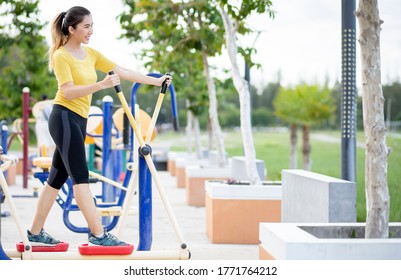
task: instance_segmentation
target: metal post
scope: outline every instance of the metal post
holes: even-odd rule
[[[112,135],[112,112],[113,100],[111,96],[105,96],[102,101],[103,103],[103,126],[102,149],[102,176],[109,178],[113,178],[113,163],[111,153],[112,145],[111,147]],[[115,188],[106,182],[102,182],[102,202],[111,202],[115,200]],[[104,225],[110,222],[110,217],[102,217],[103,223]]]
[[[29,152],[28,148],[29,142],[29,124],[28,124],[30,112],[30,90],[28,87],[24,87],[22,92],[23,94],[23,187],[25,190],[28,186],[28,179],[29,165],[28,167],[29,159]]]
[[[139,198],[139,241],[137,251],[148,251],[151,249],[152,239],[152,176],[145,160],[144,155],[141,154],[141,148],[139,148],[139,164],[138,168],[139,180],[139,190],[138,194]]]
[[[356,18],[354,14],[356,6],[355,0],[342,0],[342,84],[341,107],[341,175],[342,179],[354,182],[356,182],[356,102]]]
[[[7,141],[8,137],[8,127],[5,121],[2,121],[0,122],[1,126],[1,137],[0,146],[4,147],[3,148],[3,153],[6,154],[8,153]],[[4,175],[7,179],[7,175],[8,171],[5,171],[4,174]]]
[[[2,218],[1,211],[1,206],[2,202],[0,200],[0,260],[10,260],[10,259],[4,251],[2,247],[1,238],[1,231],[2,233],[1,224],[1,216]],[[0,146],[0,157],[3,153],[3,149],[1,145]],[[0,195],[3,195],[2,192]],[[1,169],[0,172],[2,172]],[[1,164],[1,160],[0,162]]]

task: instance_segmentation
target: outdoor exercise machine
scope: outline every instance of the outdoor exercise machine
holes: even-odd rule
[[[31,102],[30,94],[30,90],[28,87],[24,87],[22,91],[22,118],[16,119],[14,122],[14,128],[17,130],[11,134],[7,147],[9,147],[14,139],[18,138],[23,145],[23,150],[22,173],[23,177],[22,184],[24,189],[28,189],[28,174],[30,169],[29,164],[29,123],[35,120],[29,117],[32,110],[30,106],[30,100]]]
[[[117,150],[112,147],[112,97],[106,96],[103,100],[103,110],[98,107],[92,106],[89,114],[87,130],[91,132],[100,126],[100,131],[96,134],[91,134],[87,139],[101,138],[102,145],[102,161],[103,161],[101,174],[90,170],[90,183],[96,183],[100,181],[102,184],[102,194],[95,196],[95,200],[99,213],[102,217],[104,228],[109,231],[115,227],[122,212],[122,206],[127,192],[134,188],[130,184],[130,176],[134,168],[132,163],[127,164],[127,169],[123,183],[120,183],[120,157],[115,156],[122,151]],[[74,202],[73,188],[71,180],[68,178],[58,195],[56,201],[63,211],[63,221],[67,228],[78,233],[89,233],[88,226],[77,226],[72,220],[70,214],[73,212],[80,211],[79,207]],[[34,173],[34,177],[40,180],[44,185],[49,175],[49,169],[51,165],[51,158],[40,157],[33,160],[33,165],[42,169],[42,171],[38,171]],[[117,197],[116,189],[120,190]],[[101,201],[99,204],[98,199]]]
[[[6,143],[3,141],[2,145],[4,150],[7,150],[11,145],[16,138],[22,145],[22,162],[21,166],[22,178],[22,185],[24,189],[28,189],[28,181],[29,173],[31,170],[30,160],[35,156],[30,151],[34,149],[29,146],[29,142],[30,132],[29,125],[33,123],[36,125],[40,117],[39,115],[42,113],[42,109],[49,104],[52,104],[53,100],[46,99],[37,102],[31,106],[31,102],[33,99],[30,95],[30,90],[27,86],[22,89],[22,118],[18,118],[14,121],[12,125],[13,129],[7,137]],[[55,147],[46,147],[44,144],[35,148],[37,156],[45,156]],[[36,197],[36,193],[34,193],[32,197]],[[32,113],[34,117],[30,117],[31,113]]]
[[[182,233],[179,227],[175,216],[167,197],[151,156],[152,150],[149,144],[151,134],[156,122],[167,87],[166,82],[164,82],[161,89],[148,131],[146,138],[144,139],[141,134],[137,123],[126,101],[120,85],[116,86],[115,89],[139,144],[138,152],[139,156],[139,163],[138,172],[135,172],[131,182],[142,181],[139,185],[139,243],[136,251],[127,254],[115,251],[106,253],[111,253],[105,256],[105,252],[100,252],[98,248],[91,248],[85,244],[79,247],[79,251],[53,252],[35,252],[29,242],[21,227],[18,215],[12,199],[8,192],[8,185],[4,178],[3,171],[7,169],[11,162],[7,156],[2,155],[2,159],[6,161],[2,165],[0,177],[0,184],[6,189],[5,194],[6,198],[9,202],[12,213],[17,224],[18,229],[23,241],[24,251],[20,252],[17,250],[2,250],[0,238],[0,258],[43,259],[119,259],[190,259],[190,253],[188,249]],[[152,202],[151,191],[152,177],[155,182],[166,211],[177,236],[179,243],[179,249],[175,250],[167,250],[159,251],[151,250],[152,236]],[[127,203],[132,200],[130,196],[124,201]],[[120,229],[120,226],[117,230],[117,236]],[[108,179],[101,176],[100,179]]]
[[[113,99],[109,96],[104,96],[102,110],[98,107],[91,107],[88,119],[88,129],[90,139],[101,138],[102,154],[102,174],[89,170],[90,183],[102,182],[102,193],[95,197],[98,212],[102,217],[102,222],[105,229],[110,231],[117,227],[117,236],[119,234],[127,215],[138,210],[131,207],[133,198],[136,193],[137,177],[131,180],[132,172],[138,171],[138,161],[140,162],[142,157],[135,152],[135,134],[130,126],[123,107],[121,107],[113,114]],[[135,83],[132,88],[131,95],[131,114],[135,115],[141,126],[140,133],[140,139],[145,138],[147,146],[154,137],[155,125],[162,104],[166,88],[159,96],[152,118],[145,112],[141,112],[136,103],[136,95],[141,84]],[[89,233],[88,226],[77,226],[72,220],[70,214],[81,210],[74,202],[71,179],[68,179],[57,196],[56,202],[61,208],[63,212],[63,221],[67,228],[74,232],[81,233]],[[115,127],[123,133],[122,147],[129,152],[126,167],[126,171],[122,183],[118,182],[120,170],[115,165],[120,163],[121,158],[113,158],[115,152],[119,152],[113,143],[117,139],[113,139],[112,130]],[[150,249],[151,229],[150,225],[152,212],[151,205],[147,203],[140,213],[140,221],[145,220],[141,228],[145,233],[141,234],[139,248]],[[43,185],[48,177],[51,164],[51,158],[44,158],[40,157],[33,160],[33,165],[42,169],[33,174]],[[145,170],[139,174],[140,185],[148,187],[141,190],[144,194],[146,189],[152,189],[152,178],[147,171],[146,164],[139,170]],[[174,87],[170,84],[171,104],[174,128],[178,129],[177,107]],[[141,198],[149,202],[148,196],[152,195],[150,192]],[[160,77],[159,73],[150,73],[149,76]],[[124,112],[124,120],[120,115]],[[145,119],[148,124],[142,124]],[[89,139],[86,143],[93,143]],[[141,114],[147,114],[146,118]]]

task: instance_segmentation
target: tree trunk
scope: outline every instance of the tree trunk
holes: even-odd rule
[[[195,147],[195,152],[198,159],[202,159],[203,157],[201,149],[201,142],[200,135],[199,120],[197,116],[190,110],[187,110],[187,123],[186,127],[187,143],[187,148],[188,154],[192,154],[194,145]],[[189,101],[190,100],[186,100],[186,104],[188,108],[190,106]]]
[[[214,81],[210,74],[208,60],[207,55],[205,50],[202,51],[202,56],[205,74],[206,77],[209,96],[209,116],[211,124],[212,131],[215,140],[218,153],[218,162],[220,167],[225,167],[227,164],[226,154],[225,150],[223,134],[219,123],[217,106],[216,89]]]
[[[191,112],[193,116],[192,115],[193,125],[194,138],[195,144],[195,148],[196,154],[198,159],[202,159],[203,157],[201,149],[201,139],[199,122],[199,118]]]
[[[365,238],[387,238],[389,233],[388,231],[389,215],[389,195],[387,179],[387,167],[388,149],[386,143],[386,131],[384,119],[384,98],[381,83],[380,35],[381,25],[377,0],[360,0],[358,9],[356,13],[360,27],[360,32],[359,41],[361,48],[363,113],[366,148],[365,153],[365,184],[367,216],[365,234]]]
[[[210,151],[213,149],[213,133],[212,129],[210,116],[209,115],[207,125],[207,129],[208,141],[207,150]]]
[[[297,127],[295,124],[291,124],[290,129],[290,169],[296,169],[297,167]]]
[[[223,8],[220,8],[219,10],[223,20],[226,36],[226,45],[231,64],[231,71],[234,85],[239,95],[240,107],[240,118],[242,141],[244,150],[247,172],[249,179],[251,185],[261,185],[262,181],[257,171],[256,158],[256,154],[254,146],[250,115],[250,93],[247,81],[241,77],[237,61],[237,54],[236,35],[238,26],[236,22],[231,20],[231,19]]]
[[[311,170],[311,163],[310,156],[311,150],[310,139],[309,134],[310,134],[309,130],[309,126],[305,125],[303,127],[303,146],[302,150],[303,156],[303,169],[309,171]]]
[[[192,135],[193,126],[192,113],[191,111],[187,109],[187,123],[185,131],[186,129],[187,145],[187,150],[188,154],[191,154],[193,149],[193,144],[192,139],[193,133]],[[190,103],[188,99],[187,98],[186,101],[186,105],[188,109],[190,105]]]

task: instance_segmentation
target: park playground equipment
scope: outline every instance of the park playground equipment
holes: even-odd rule
[[[100,148],[99,152],[101,155],[101,170],[90,170],[90,183],[96,183],[100,181],[102,190],[101,195],[95,195],[94,199],[97,206],[98,212],[102,217],[103,226],[107,231],[111,231],[117,226],[119,233],[121,226],[121,220],[125,220],[127,214],[138,211],[125,203],[131,201],[136,192],[137,181],[131,181],[131,174],[137,170],[137,161],[133,161],[132,158],[138,158],[134,154],[128,139],[119,137],[119,131],[126,135],[125,131],[130,127],[125,127],[123,123],[124,114],[122,106],[112,115],[113,101],[110,96],[106,96],[103,100],[103,110],[95,106],[91,106],[88,119],[86,144],[90,145],[89,150],[89,154],[94,153],[92,148],[96,143]],[[69,178],[59,193],[56,202],[63,211],[63,221],[66,227],[74,232],[81,233],[89,233],[88,226],[78,226],[73,220],[72,213],[80,210],[78,206],[74,202],[74,198],[72,188],[72,183]],[[34,173],[34,177],[39,179],[43,185],[48,177],[51,164],[51,158],[47,157],[40,157],[33,159],[33,165],[42,169]],[[150,126],[143,123],[144,115],[146,116],[145,120],[150,117],[146,112],[138,115],[140,109],[136,108],[134,112],[136,116],[136,120],[139,121],[142,136],[145,137]],[[127,162],[123,159],[128,155],[121,153],[128,151],[130,159]],[[93,156],[89,156],[89,160],[88,165],[93,164]],[[126,166],[125,172],[121,172],[121,166]],[[123,209],[130,209],[130,211],[123,211]],[[153,132],[151,140],[155,134]]]
[[[19,161],[22,174],[22,184],[24,189],[28,189],[28,179],[31,168],[30,162],[33,156],[51,156],[55,147],[53,142],[48,132],[44,132],[48,125],[42,121],[43,118],[42,113],[44,108],[53,103],[53,100],[47,99],[36,102],[30,106],[33,99],[30,95],[30,90],[28,87],[24,87],[22,91],[22,117],[14,120],[12,124],[12,129],[10,134],[6,121],[2,121],[2,139],[1,144],[6,154],[12,143],[16,140],[22,144],[22,161]],[[35,147],[29,146],[30,130],[29,128],[30,124],[35,124],[35,128],[37,139],[37,144]],[[35,186],[33,197],[37,197]],[[38,129],[41,132],[38,136]],[[48,109],[45,110],[49,112]]]
[[[117,93],[137,140],[139,144],[138,152],[139,156],[139,162],[138,169],[130,180],[130,186],[134,185],[138,178],[140,182],[138,195],[139,197],[139,243],[136,251],[130,252],[114,251],[107,255],[110,251],[97,248],[90,248],[84,244],[80,246],[78,252],[74,251],[58,252],[35,252],[29,243],[22,229],[12,198],[8,192],[8,185],[4,178],[3,170],[7,169],[14,160],[2,154],[2,158],[5,162],[2,165],[0,177],[0,182],[5,190],[5,196],[9,203],[20,234],[22,238],[24,247],[24,251],[20,252],[17,250],[3,250],[0,243],[0,258],[43,259],[152,259],[190,259],[190,254],[172,209],[160,180],[156,169],[152,159],[152,150],[149,143],[156,121],[167,87],[166,83],[163,83],[147,134],[145,140],[141,134],[138,125],[127,103],[119,85],[115,87]],[[159,251],[151,250],[152,236],[152,200],[151,189],[152,177],[155,182],[166,211],[177,236],[180,245],[178,250],[167,250]],[[97,179],[109,181],[114,186],[115,182],[99,174]],[[128,202],[132,199],[130,197],[124,201]],[[174,90],[171,84],[169,90]],[[135,192],[130,192],[131,197]]]

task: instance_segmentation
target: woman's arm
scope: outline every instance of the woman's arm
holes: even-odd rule
[[[131,70],[116,66],[113,70],[117,74],[113,75],[107,75],[102,81],[89,85],[76,85],[72,82],[69,82],[61,86],[61,90],[63,93],[65,98],[69,100],[86,96],[94,93],[103,89],[110,88],[120,84],[120,78],[134,82],[158,86],[161,86],[163,82],[167,79],[167,87],[171,84],[172,77],[165,75],[159,78],[148,76]]]
[[[113,70],[116,74],[122,78],[122,79],[143,84],[145,84],[157,86],[161,86],[163,82],[167,79],[168,79],[167,84],[170,85],[171,81],[171,76],[167,76],[165,75],[159,78],[157,78],[145,75],[142,74],[122,67],[117,65]]]
[[[103,89],[110,88],[120,84],[120,80],[118,76],[116,75],[108,75],[101,81],[93,84],[87,85],[76,85],[72,82],[69,82],[65,84],[60,87],[63,94],[66,99],[71,100],[77,98],[83,97],[94,93]]]

